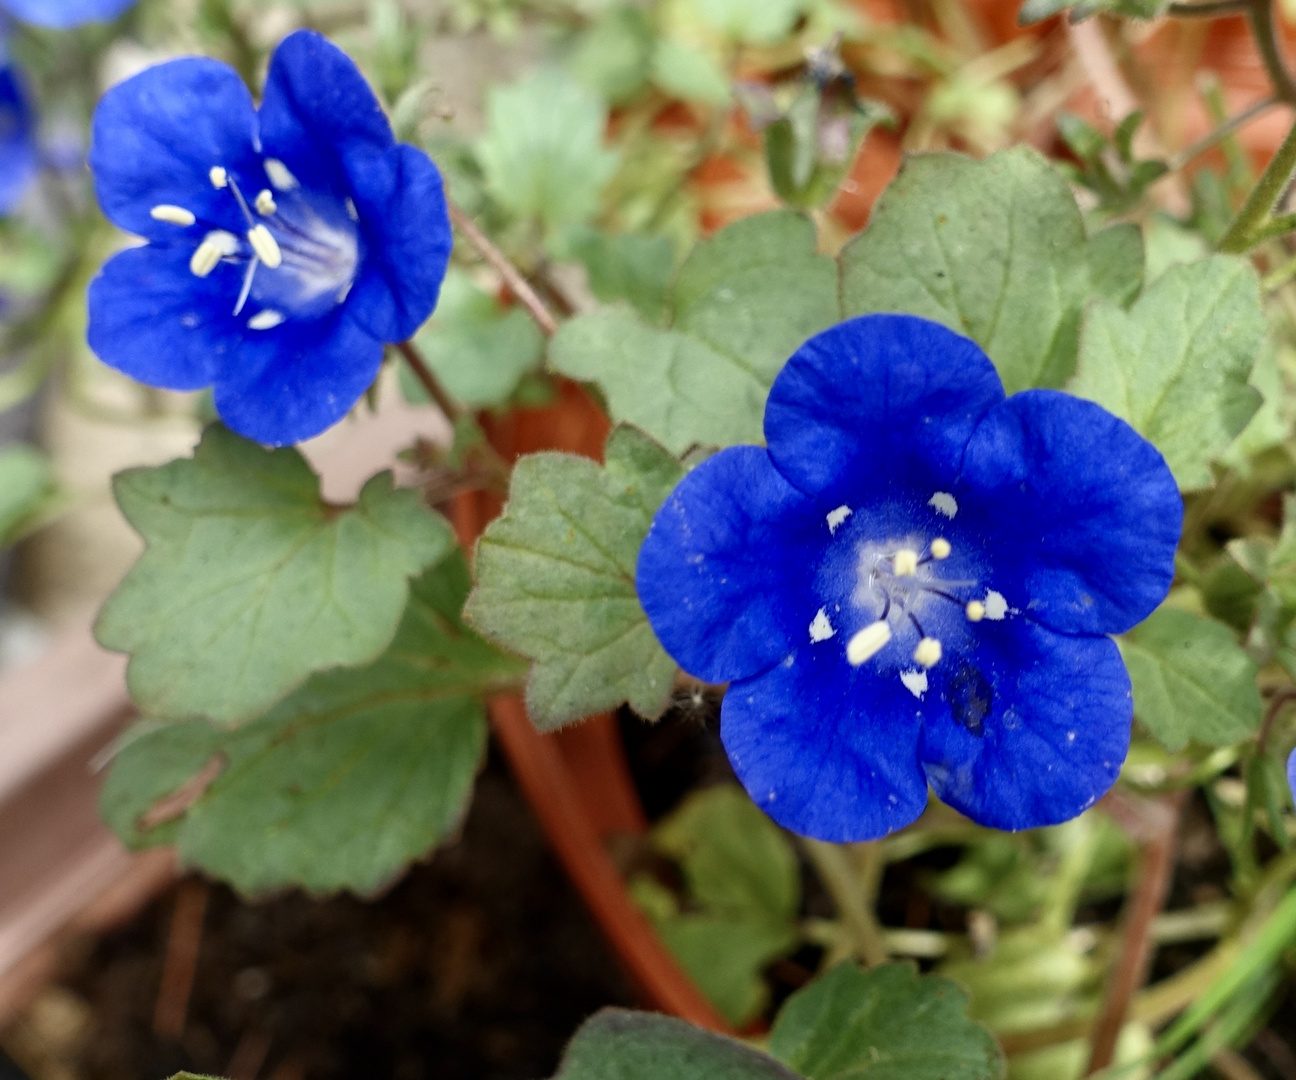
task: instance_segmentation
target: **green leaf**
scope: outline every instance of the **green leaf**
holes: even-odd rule
[[[554,1080],[801,1080],[795,1074],[771,1058],[735,1040],[707,1032],[682,1021],[659,1015],[606,1008],[584,1024],[570,1043]]]
[[[653,84],[669,95],[700,104],[725,105],[731,97],[730,81],[721,65],[708,53],[701,49],[664,37],[658,41],[651,60],[651,76]]]
[[[594,93],[568,73],[548,68],[508,86],[498,86],[491,89],[487,104],[488,131],[477,146],[488,190],[501,204],[522,218],[537,218],[551,229],[589,219],[597,211],[601,191],[616,169],[617,157],[603,146],[607,115],[606,106]]]
[[[704,21],[734,40],[750,45],[772,45],[780,42],[788,36],[805,7],[804,0],[693,0],[693,4]]]
[[[890,964],[864,971],[846,962],[790,997],[775,1022],[769,1044],[771,1053],[810,1080],[997,1080],[1005,1074],[1002,1055],[989,1033],[966,1017],[967,993],[950,980],[920,975],[908,964]]]
[[[1146,264],[1145,276],[1148,283],[1154,282],[1173,266],[1203,261],[1210,257],[1211,245],[1200,233],[1185,227],[1174,219],[1162,214],[1152,215],[1145,226]]]
[[[649,322],[658,323],[666,314],[667,296],[675,265],[675,250],[670,238],[662,235],[611,234],[586,227],[567,240],[573,254],[585,267],[592,292],[603,303],[627,300]]]
[[[1132,304],[1143,286],[1144,270],[1144,256],[1143,235],[1138,226],[1130,223],[1120,223],[1103,229],[1090,238],[1089,249],[1091,282],[1094,293],[1124,308]]]
[[[1238,742],[1255,734],[1261,721],[1261,701],[1256,684],[1256,666],[1228,628],[1215,621],[1170,607],[1162,607],[1144,622],[1118,640],[1133,685],[1135,715],[1166,748],[1175,752],[1191,742],[1220,746]]]
[[[1220,457],[1221,462],[1245,475],[1251,471],[1252,458],[1285,442],[1289,432],[1289,425],[1284,415],[1284,402],[1286,390],[1277,349],[1268,341],[1257,354],[1247,383],[1262,396],[1261,405],[1235,440]]]
[[[260,714],[315,672],[336,665],[359,664],[375,659],[390,643],[407,601],[408,579],[444,556],[454,543],[448,523],[422,505],[417,491],[393,491],[390,472],[369,480],[354,507],[341,509],[322,502],[317,478],[296,449],[266,450],[215,425],[207,429],[192,458],[118,474],[113,487],[122,512],[145,540],[146,550],[99,614],[95,633],[104,647],[131,654],[127,683],[141,711],[158,719],[203,715],[219,723],[235,723]]]
[[[637,425],[678,454],[695,445],[709,446],[761,441],[764,401],[775,376],[802,341],[838,321],[835,268],[831,260],[817,254],[812,222],[788,210],[743,219],[697,247],[681,269],[672,291],[673,325],[669,330],[649,326],[628,310],[608,309],[568,321],[550,343],[550,363],[556,370],[575,378],[597,383],[606,396],[613,418]]]
[[[15,539],[21,528],[54,493],[53,471],[46,457],[34,449],[26,446],[11,446],[0,451],[0,547]]]
[[[614,106],[624,104],[638,95],[647,84],[655,42],[655,35],[644,9],[627,4],[611,7],[580,35],[568,62],[568,67],[577,78]]]
[[[1032,387],[1060,387],[1074,371],[1081,311],[1099,282],[1131,280],[1134,270],[1119,272],[1112,266],[1112,237],[1087,241],[1081,216],[1067,182],[1035,151],[1020,146],[979,161],[948,152],[910,157],[880,200],[868,229],[842,252],[842,302],[845,315],[898,311],[930,318],[978,341],[994,362],[1009,394]],[[1133,259],[1133,244],[1122,248]]]
[[[266,715],[233,731],[202,720],[136,726],[115,760],[102,795],[103,817],[132,848],[174,842],[184,863],[194,865],[250,894],[295,884],[316,893],[347,888],[363,894],[382,887],[454,830],[464,814],[487,739],[484,712],[478,696],[513,685],[523,674],[517,661],[498,652],[466,628],[458,614],[470,584],[465,559],[457,552],[414,583],[405,617],[390,648],[370,666],[320,673]],[[157,825],[149,818],[171,799],[179,800],[172,820]]]
[[[634,589],[638,552],[657,509],[684,473],[682,466],[668,452],[634,429],[618,426],[607,439],[604,468],[589,459],[555,452],[524,456],[514,470],[506,513],[487,528],[478,544],[475,567],[477,584],[465,610],[468,618],[483,634],[535,662],[527,684],[527,704],[534,723],[545,731],[626,702],[644,717],[655,718],[666,708],[677,668],[658,643]]]
[[[1264,346],[1267,328],[1255,272],[1246,260],[1218,255],[1204,262],[1170,267],[1126,313],[1108,302],[1095,304],[1086,321],[1078,371],[1070,390],[1097,402],[1129,423],[1161,451],[1183,490],[1192,490],[1212,484],[1209,463],[1219,458],[1257,410],[1262,395],[1247,383],[1256,357]]]
[[[464,271],[452,266],[446,276],[434,316],[416,337],[416,344],[453,399],[472,408],[500,405],[507,401],[524,374],[539,367],[544,353],[543,337],[532,319],[521,308],[503,308],[494,297],[479,289]],[[403,390],[411,401],[427,402],[426,392],[403,364],[400,369]]]

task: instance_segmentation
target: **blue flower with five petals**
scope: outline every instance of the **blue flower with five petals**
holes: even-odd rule
[[[108,21],[116,18],[135,4],[138,0],[0,0],[0,9],[12,16],[30,24],[57,29],[67,29],[94,21]]]
[[[1095,404],[1053,390],[1030,390],[1006,398],[994,367],[976,344],[931,321],[896,314],[852,319],[810,339],[792,358],[773,384],[765,414],[766,447],[722,449],[688,474],[657,513],[638,560],[638,593],[660,642],[685,670],[706,682],[730,682],[722,709],[720,737],[749,795],[777,822],[800,834],[840,843],[881,837],[913,821],[927,805],[928,789],[980,824],[1011,830],[1059,823],[1089,807],[1113,784],[1128,749],[1132,712],[1130,681],[1111,635],[1132,628],[1159,604],[1171,584],[1183,510],[1176,484],[1160,453],[1125,423]]]
[[[102,209],[115,224],[150,241],[112,258],[89,288],[89,344],[103,361],[144,383],[177,391],[213,387],[216,411],[231,429],[270,446],[308,439],[339,420],[374,381],[385,345],[410,337],[434,309],[453,242],[440,174],[426,153],[396,141],[376,98],[351,60],[315,32],[299,31],[285,39],[273,54],[260,111],[232,67],[209,59],[187,58],[156,66],[106,92],[95,113],[89,159]]]

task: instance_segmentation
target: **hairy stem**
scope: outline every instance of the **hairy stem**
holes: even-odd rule
[[[1254,245],[1254,236],[1261,229],[1281,197],[1296,167],[1296,126],[1292,126],[1255,187],[1218,245],[1220,251],[1227,253],[1244,254]]]
[[[1256,44],[1276,95],[1280,100],[1296,104],[1296,86],[1282,56],[1280,40],[1275,24],[1272,0],[1250,0],[1247,9],[1247,15]]]
[[[1198,156],[1227,139],[1243,126],[1278,104],[1280,99],[1275,96],[1271,96],[1253,104],[1232,117],[1227,119],[1202,138],[1183,150],[1168,162],[1168,168],[1170,172],[1178,171]]]
[[[871,967],[888,961],[889,955],[882,931],[872,910],[872,904],[883,867],[881,851],[875,843],[857,845],[853,852],[850,848],[806,838],[803,846],[824,886],[832,898],[839,916],[852,940],[853,951]],[[858,852],[859,859],[851,859]]]
[[[412,371],[429,396],[452,425],[463,413],[463,409],[453,400],[437,378],[416,346],[409,340],[395,346],[404,358]]]

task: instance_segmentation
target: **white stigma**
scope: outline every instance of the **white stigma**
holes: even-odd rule
[[[933,559],[938,560],[943,560],[949,557],[952,551],[952,547],[948,540],[941,538],[935,538],[930,545],[930,552]]]
[[[188,210],[179,206],[168,204],[161,204],[151,208],[150,215],[154,220],[184,227],[189,227],[196,223],[196,216]]]
[[[236,254],[240,246],[238,238],[231,233],[221,230],[216,230],[208,233],[191,258],[190,263],[190,270],[197,277],[204,278],[212,272],[224,257]]]
[[[272,270],[278,268],[282,263],[282,254],[277,242],[265,225],[257,224],[247,232],[247,238],[254,251],[267,268]]]
[[[942,656],[942,649],[941,642],[936,638],[924,637],[919,642],[913,653],[913,661],[925,668],[930,668],[939,662]]]
[[[830,534],[834,534],[838,528],[852,513],[852,509],[846,505],[842,505],[833,510],[826,515],[826,521],[830,530]]]
[[[1004,619],[1009,610],[1006,598],[1000,593],[994,590],[989,590],[984,603],[985,609],[985,617],[994,621],[999,621]]]
[[[825,609],[820,607],[809,627],[809,633],[812,643],[817,643],[832,638],[836,632],[830,621]]]
[[[915,576],[919,562],[918,552],[908,548],[902,548],[896,552],[893,558],[893,571],[896,577],[906,577]]]
[[[258,213],[264,217],[269,217],[274,215],[277,211],[277,205],[270,190],[264,188],[256,197],[254,205]]]
[[[877,654],[892,638],[892,630],[887,622],[879,620],[859,631],[851,638],[847,646],[847,660],[853,666],[859,666]]]
[[[285,165],[277,159],[267,157],[264,161],[264,169],[273,187],[282,192],[292,191],[299,186],[297,179]]]
[[[214,188],[219,190],[225,188],[228,183],[228,173],[226,169],[220,166],[213,166],[209,172],[209,179]]]
[[[972,622],[980,622],[986,615],[986,608],[985,604],[978,600],[972,600],[966,606],[965,611],[967,619]]]
[[[935,492],[928,501],[928,505],[946,517],[952,519],[956,516],[958,509],[957,502],[952,494],[944,492]]]
[[[249,329],[261,331],[275,328],[286,321],[285,316],[280,312],[270,309],[266,309],[253,316],[248,322]]]
[[[900,673],[901,682],[915,697],[921,699],[929,687],[928,678],[926,670],[911,669]]]

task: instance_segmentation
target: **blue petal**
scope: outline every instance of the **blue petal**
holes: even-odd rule
[[[810,494],[835,489],[857,500],[895,484],[945,490],[944,483],[957,474],[966,442],[983,414],[1004,399],[1002,385],[992,363],[975,343],[927,320],[903,315],[870,315],[846,321],[808,340],[793,356],[773,384],[765,415],[765,434],[775,465],[792,484]]]
[[[848,668],[839,651],[803,646],[767,673],[731,684],[722,705],[721,736],[732,766],[754,801],[779,824],[798,834],[838,843],[877,839],[910,823],[920,815],[927,804],[927,784],[918,760],[921,705],[894,675],[883,677],[869,667]]]
[[[348,302],[354,318],[382,341],[397,342],[410,338],[434,310],[446,270],[453,241],[440,174],[428,155],[413,146],[401,144],[385,151],[353,150],[346,157],[345,164],[365,241],[366,259]]]
[[[3,6],[11,15],[30,24],[59,29],[66,29],[93,21],[105,21],[113,19],[131,7],[137,0],[3,0]]]
[[[337,309],[331,316],[310,322],[288,321],[271,330],[247,331],[238,350],[237,364],[228,366],[215,382],[214,407],[226,425],[239,434],[271,447],[304,441],[322,432],[345,416],[377,377],[384,346],[345,314],[345,309]]]
[[[1010,831],[1056,824],[1076,816],[1103,795],[1115,781],[1128,749],[1133,706],[1128,675],[1115,643],[1108,637],[1074,637],[1055,633],[1025,618],[1012,617],[1000,623],[978,623],[976,647],[964,655],[945,656],[929,673],[929,694],[944,704],[939,715],[928,714],[920,753],[929,781],[939,797],[978,823]]]
[[[661,644],[686,671],[707,682],[721,682],[758,674],[782,660],[805,636],[814,612],[804,612],[816,558],[807,556],[806,541],[793,532],[809,501],[782,479],[761,447],[726,448],[701,464],[685,477],[658,511],[639,554],[636,581],[639,597]]]
[[[37,172],[37,154],[34,137],[34,118],[30,102],[17,69],[11,66],[0,68],[0,215],[7,215],[16,207],[30,186]]]
[[[969,442],[958,492],[971,517],[968,525],[980,528],[986,537],[985,550],[993,566],[991,585],[1038,622],[1065,633],[1107,634],[1124,632],[1150,614],[1166,595],[1174,575],[1174,556],[1181,529],[1183,506],[1175,481],[1159,452],[1124,422],[1097,405],[1057,391],[1035,390],[1017,394],[989,413]]]
[[[378,152],[394,146],[392,131],[377,99],[352,59],[313,30],[300,30],[288,36],[276,49],[269,68],[260,114],[260,133],[265,154],[283,162],[299,181],[308,187],[329,190],[339,197],[351,194],[342,161],[345,155],[366,148]]]
[[[90,284],[88,296],[89,319],[87,336],[90,347],[106,364],[148,385],[175,390],[193,390],[207,387],[236,350],[243,331],[231,317],[231,295],[237,295],[241,269],[223,263],[207,278],[197,278],[188,270],[190,251],[181,248],[151,245],[124,251],[112,258]]]
[[[209,177],[213,166],[224,167],[250,188],[261,183],[262,168],[254,153],[256,115],[246,86],[230,66],[208,59],[186,58],[155,66],[110,89],[101,100],[94,114],[89,160],[99,201],[106,215],[119,227],[150,239],[170,241],[184,237],[198,243],[207,229],[222,228],[241,236],[247,226],[230,189],[216,190]],[[193,213],[199,222],[187,228],[154,220],[149,212],[157,205],[178,206]]]
[[[1289,757],[1287,764],[1287,776],[1289,784],[1293,794],[1293,798],[1296,799],[1296,749],[1292,753]]]

